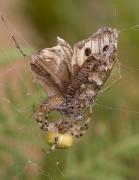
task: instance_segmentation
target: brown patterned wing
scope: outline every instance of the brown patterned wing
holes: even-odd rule
[[[75,79],[74,78],[78,73],[80,69],[84,63],[90,55],[103,55],[109,48],[113,43],[116,47],[117,45],[117,39],[116,41],[117,35],[117,31],[118,30],[107,27],[105,27],[100,29],[94,34],[90,37],[89,38],[79,42],[74,45],[74,53],[72,50],[69,44],[64,40],[58,37],[57,40],[57,45],[51,48],[46,48],[42,50],[37,54],[33,56],[32,55],[31,68],[32,70],[36,76],[36,79],[39,84],[45,89],[49,97],[50,96],[64,94],[71,80]]]
[[[84,40],[79,42],[74,45],[74,51],[73,56],[71,62],[72,68],[72,72],[73,76],[76,75],[79,70],[88,57],[88,56],[97,54],[98,55],[103,55],[108,48],[114,44],[116,47],[117,45],[117,37],[118,33],[116,29],[114,29],[107,27],[102,27],[104,28],[100,28],[97,32],[87,39]]]
[[[36,77],[36,81],[44,88],[47,93],[47,94],[49,97],[55,95],[62,95],[68,85],[71,78],[71,70],[72,72],[71,64],[71,60],[73,53],[71,48],[68,43],[64,40],[58,37],[57,38],[57,45],[51,48],[46,48],[42,50],[37,54],[32,56],[31,67],[31,68],[34,73]]]

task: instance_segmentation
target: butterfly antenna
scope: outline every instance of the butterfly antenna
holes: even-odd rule
[[[12,40],[16,47],[23,56],[25,59],[31,59],[30,56],[27,55],[20,47],[13,33],[11,33],[11,31],[9,29],[8,25],[6,21],[6,19],[2,13],[1,16],[2,21],[6,28],[8,32],[8,33],[10,36]]]

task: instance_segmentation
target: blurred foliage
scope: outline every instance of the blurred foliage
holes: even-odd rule
[[[130,29],[131,26],[137,25],[139,21],[138,8],[139,2],[135,0],[131,1],[127,0],[108,1],[76,0],[77,1],[69,0],[66,1],[62,0],[57,1],[45,0],[41,1],[33,0],[25,1],[24,11],[34,27],[38,32],[38,36],[42,37],[42,42],[38,42],[38,46],[42,47],[46,44],[51,44],[55,41],[57,34],[73,43],[92,34],[98,28],[104,26],[108,26],[116,27],[120,30],[128,29],[125,31],[121,31],[119,41],[119,60],[122,64],[121,69],[122,78],[112,87],[99,95],[93,108],[93,112],[92,121],[89,129],[86,135],[79,140],[75,140],[75,143],[71,149],[67,150],[58,150],[49,156],[42,153],[41,149],[48,149],[45,134],[39,129],[32,116],[33,109],[33,105],[38,105],[47,97],[39,86],[34,85],[29,73],[21,72],[21,76],[17,78],[16,88],[8,78],[5,82],[6,103],[2,98],[1,104],[0,117],[1,122],[0,127],[1,131],[0,146],[1,153],[0,154],[0,172],[2,179],[37,179],[41,180],[45,179],[94,180],[139,180],[139,175],[138,171],[139,163],[139,123],[138,119],[139,115],[139,102],[138,93],[139,88],[138,79],[139,55],[138,51],[139,43],[139,30]],[[114,79],[118,78],[119,69],[118,67],[113,70],[113,75],[106,86],[110,84]]]
[[[9,49],[10,50],[6,49],[5,51],[2,52],[4,53],[0,53],[0,65],[4,65],[5,64],[10,63],[20,58],[21,58],[21,54],[19,52],[17,55],[17,48],[15,49],[16,48],[11,49],[13,48]],[[31,54],[33,51],[31,47],[22,47],[23,52],[26,52],[26,54]]]
[[[99,28],[105,26],[109,26],[118,28],[118,30],[128,30],[121,32],[120,37],[120,45],[119,47],[120,57],[126,61],[131,62],[130,58],[134,59],[139,58],[138,50],[139,42],[138,30],[130,30],[131,27],[138,24],[139,20],[138,10],[139,2],[136,0],[131,1],[129,0],[109,0],[105,1],[85,0],[87,1],[81,0],[58,0],[60,1],[42,0],[41,2],[37,0],[31,0],[29,1],[25,0],[24,12],[34,27],[35,30],[37,30],[38,34],[42,39],[42,42],[36,42],[37,45],[41,47],[49,47],[51,45],[56,43],[56,35],[60,36],[65,39],[70,43],[74,43],[89,36]],[[136,65],[139,65],[138,61],[136,59],[133,63]],[[126,56],[123,50],[124,47],[126,50]],[[128,55],[129,59],[125,59]]]
[[[114,7],[111,3],[100,1],[101,2],[97,1],[86,0],[88,1],[80,0],[75,0],[77,1],[71,0],[58,0],[60,1],[42,0],[41,3],[37,0],[33,0],[27,1],[25,0],[25,7],[24,11],[30,20],[30,21],[35,27],[39,34],[42,38],[43,39],[43,43],[49,43],[53,41],[55,42],[56,36],[58,35],[64,38],[64,37],[70,42],[74,42],[92,33],[97,28],[101,25],[101,26],[114,25],[113,23],[114,15]],[[112,16],[109,15],[111,14]],[[38,44],[40,43],[39,41]]]

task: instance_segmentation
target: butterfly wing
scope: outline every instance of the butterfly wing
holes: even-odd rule
[[[49,97],[54,95],[63,94],[71,78],[71,70],[72,72],[71,64],[71,60],[73,53],[71,48],[69,44],[64,40],[58,37],[57,38],[57,45],[51,48],[46,48],[42,50],[37,54],[33,56],[32,55],[31,68],[34,73],[36,77],[36,81],[46,90],[47,94]]]
[[[117,46],[117,37],[118,33],[116,29],[114,29],[107,27],[106,27],[99,29],[97,32],[87,39],[84,40],[79,42],[74,45],[74,51],[73,56],[71,61],[72,71],[73,76],[75,76],[78,72],[81,67],[88,57],[88,56],[97,54],[98,55],[103,55],[108,48],[113,44],[116,46]]]
[[[42,50],[37,54],[33,56],[32,55],[31,68],[32,70],[36,76],[36,79],[39,84],[45,89],[49,97],[50,96],[64,94],[65,91],[68,86],[70,81],[75,77],[84,63],[88,57],[88,56],[97,54],[103,55],[111,45],[117,43],[116,39],[117,37],[117,30],[111,28],[105,27],[100,29],[94,34],[90,37],[89,38],[79,42],[74,45],[74,50],[73,52],[69,44],[64,40],[58,37],[57,40],[57,45],[51,48],[46,48]]]

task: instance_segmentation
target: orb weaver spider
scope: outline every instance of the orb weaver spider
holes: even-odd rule
[[[88,114],[92,112],[92,106],[94,102],[95,98],[98,94],[100,90],[110,76],[113,67],[116,61],[117,42],[118,36],[118,30],[107,27],[105,27],[100,29],[94,34],[89,38],[79,42],[74,45],[74,51],[66,41],[58,37],[57,38],[57,45],[51,48],[46,48],[37,53],[31,57],[29,57],[30,61],[31,69],[34,73],[37,82],[43,87],[46,92],[48,96],[47,100],[42,103],[37,109],[34,114],[34,116],[39,125],[41,129],[47,132],[47,140],[51,147],[49,153],[55,149],[59,148],[64,149],[71,147],[73,143],[73,137],[79,137],[83,136],[88,128],[90,120],[90,116]],[[62,115],[61,119],[54,121],[49,121],[49,113],[54,111],[58,111]],[[13,41],[20,52],[24,57],[28,57],[22,50],[18,44],[13,34],[10,34]],[[1,20],[5,23],[4,15]],[[89,109],[91,110],[87,113]]]
[[[74,45],[74,50],[72,50],[69,44],[64,40],[58,37],[57,40],[57,45],[51,48],[45,48],[35,55],[32,56],[31,64],[31,68],[34,73],[36,77],[37,82],[45,89],[48,95],[48,99],[43,103],[40,106],[35,113],[35,117],[41,129],[49,133],[47,137],[48,142],[51,146],[51,150],[54,150],[56,148],[68,148],[72,145],[73,141],[73,137],[79,137],[83,136],[88,128],[88,125],[90,121],[90,117],[86,116],[86,111],[91,107],[94,102],[95,98],[106,81],[109,77],[113,67],[116,61],[116,57],[117,43],[118,33],[116,29],[115,29],[105,27],[100,29],[92,36],[84,40],[79,42]],[[55,122],[50,122],[48,116],[51,111],[58,111],[64,117],[59,120],[53,121]]]

